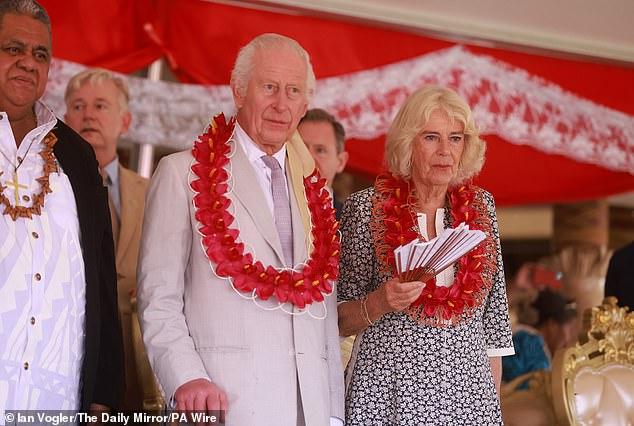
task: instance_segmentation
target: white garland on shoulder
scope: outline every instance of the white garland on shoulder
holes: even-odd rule
[[[326,109],[341,120],[349,137],[360,139],[373,139],[385,134],[393,117],[406,97],[417,88],[430,82],[455,88],[472,107],[476,121],[485,134],[495,134],[513,144],[530,146],[545,153],[558,154],[585,163],[597,165],[610,170],[634,173],[634,117],[598,104],[567,91],[555,84],[490,56],[474,54],[458,45],[414,58],[367,70],[319,80],[312,105]],[[165,146],[175,149],[187,149],[212,116],[221,110],[231,115],[235,110],[228,85],[207,86],[155,81],[122,75],[128,82],[132,96],[130,108],[133,115],[133,122],[127,138],[135,142]],[[81,65],[56,59],[52,66],[44,99],[61,118],[65,109],[63,98],[66,83],[71,76],[85,68]]]

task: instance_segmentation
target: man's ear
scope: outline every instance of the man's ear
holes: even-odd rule
[[[231,85],[231,89],[234,102],[235,105],[237,109],[243,108],[244,104],[245,96],[240,92],[242,92],[238,86],[236,85]]]
[[[122,120],[122,125],[121,129],[120,134],[125,134],[129,129],[131,123],[131,119],[132,117],[130,111],[126,111],[123,115]]]

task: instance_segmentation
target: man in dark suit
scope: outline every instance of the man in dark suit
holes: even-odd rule
[[[615,251],[610,261],[607,273],[605,287],[605,296],[613,296],[617,298],[619,306],[628,306],[632,312],[634,309],[634,242],[631,243]]]
[[[328,187],[333,195],[333,204],[336,210],[336,217],[339,221],[343,206],[341,201],[336,198],[332,187],[335,176],[344,170],[348,160],[349,155],[345,150],[345,132],[343,126],[333,116],[323,109],[316,108],[308,110],[306,114],[301,120],[298,126],[298,130],[302,139],[308,148],[322,177],[326,178]]]
[[[119,313],[123,333],[125,384],[122,409],[132,411],[143,409],[144,393],[147,398],[157,398],[153,375],[140,382],[138,371],[150,370],[149,364],[137,369],[133,328],[138,327],[133,314],[132,299],[136,290],[136,270],[143,218],[145,194],[149,180],[120,165],[117,148],[120,137],[127,132],[132,119],[131,113],[128,108],[130,95],[126,82],[106,69],[91,68],[74,75],[68,82],[65,95],[67,110],[64,116],[64,121],[90,143],[94,150],[103,177],[109,192],[109,203],[115,249]]]
[[[107,197],[92,148],[39,101],[45,89],[51,58],[51,37],[50,20],[44,8],[32,0],[3,0],[0,4],[0,167],[0,283],[0,419],[4,410],[107,410],[118,406],[122,377],[121,329],[118,322],[116,280],[112,235]]]

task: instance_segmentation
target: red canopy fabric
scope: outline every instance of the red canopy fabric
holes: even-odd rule
[[[452,42],[397,31],[334,20],[284,14],[232,6],[197,0],[114,0],[95,2],[76,0],[41,0],[52,18],[54,56],[92,66],[99,66],[126,73],[143,68],[162,55],[166,57],[176,76],[184,82],[203,84],[227,84],[237,50],[255,36],[264,32],[275,32],[295,38],[310,52],[317,78],[325,78],[373,68],[453,46]],[[547,154],[527,146],[519,146],[494,135],[484,135],[488,142],[487,163],[477,182],[493,193],[499,205],[573,201],[596,198],[634,189],[634,169],[629,173],[615,172],[596,166],[581,163],[559,155]],[[467,46],[471,52],[485,54],[539,76],[597,104],[634,116],[634,69],[606,64],[583,62],[477,46]],[[383,139],[373,140],[349,140],[347,144],[350,155],[349,170],[371,176],[378,172],[382,163]]]
[[[53,56],[90,66],[105,68],[123,73],[134,72],[148,65],[161,56],[163,52],[158,45],[150,39],[144,27],[145,23],[155,22],[158,17],[153,0],[137,0],[133,1],[115,0],[94,1],[68,0],[43,0],[39,3],[46,8],[50,16],[53,35]]]

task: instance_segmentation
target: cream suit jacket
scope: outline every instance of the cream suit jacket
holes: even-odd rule
[[[153,177],[148,191],[138,273],[138,297],[140,324],[149,358],[167,401],[179,386],[193,379],[208,378],[223,389],[228,399],[226,426],[297,426],[297,408],[302,405],[306,426],[328,426],[331,415],[344,419],[343,396],[343,376],[340,356],[335,293],[326,297],[327,318],[323,321],[307,315],[291,315],[278,309],[265,310],[237,294],[228,281],[215,277],[212,265],[205,255],[193,207],[193,191],[189,184],[196,177],[190,170],[193,159],[190,151],[171,155],[161,160]],[[232,227],[238,226],[248,250],[266,265],[282,266],[282,249],[274,222],[251,165],[243,151],[235,145],[229,171],[234,175],[229,184],[230,210],[236,219]],[[295,264],[306,260],[306,238],[291,181],[288,152],[287,173],[292,210]],[[275,300],[257,302],[267,309],[277,305]]]
[[[119,186],[121,205],[121,213],[118,238],[116,242],[116,264],[117,274],[118,304],[123,336],[125,377],[125,389],[123,401],[123,409],[132,410],[139,410],[143,408],[143,394],[138,376],[134,350],[132,327],[131,291],[136,288],[136,269],[144,214],[145,196],[149,183],[147,179],[119,165]]]

